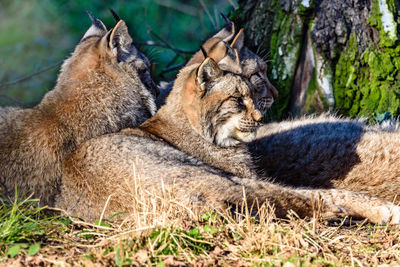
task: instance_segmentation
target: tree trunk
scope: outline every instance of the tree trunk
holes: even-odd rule
[[[272,113],[273,120],[280,119],[285,117],[336,110],[341,114],[354,117],[365,117],[378,121],[389,115],[400,116],[400,51],[399,40],[400,4],[398,0],[239,0],[240,7],[235,18],[245,30],[248,46],[267,59],[269,67],[269,78],[279,91],[279,97],[273,106]],[[270,51],[266,55],[263,51]]]

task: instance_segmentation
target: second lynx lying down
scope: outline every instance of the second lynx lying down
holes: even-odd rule
[[[179,74],[167,103],[150,119],[136,129],[128,129],[121,132],[92,139],[81,146],[64,164],[62,192],[56,206],[85,219],[92,220],[99,218],[109,197],[105,212],[105,218],[117,212],[132,210],[134,192],[129,190],[131,184],[136,183],[138,174],[141,178],[142,190],[147,190],[162,196],[164,188],[174,191],[176,200],[186,205],[190,204],[205,205],[223,208],[232,204],[241,203],[244,197],[243,189],[246,193],[246,199],[250,206],[256,199],[261,202],[268,201],[275,206],[277,215],[284,217],[291,208],[301,216],[312,216],[314,200],[320,197],[323,201],[322,211],[324,216],[348,215],[368,218],[373,222],[400,223],[400,208],[387,202],[358,193],[341,190],[311,190],[286,188],[256,179],[248,153],[240,142],[252,140],[261,117],[260,112],[254,108],[247,82],[240,76],[227,72],[223,72],[213,60],[208,58],[200,65],[196,64],[183,69]]]
[[[250,149],[254,154],[258,164],[264,173],[273,178],[277,182],[295,186],[307,186],[315,188],[335,188],[363,192],[390,201],[399,201],[400,187],[400,131],[384,131],[376,127],[369,127],[359,121],[341,119],[330,116],[322,116],[314,118],[306,118],[267,125],[261,128],[259,132],[259,139],[250,145]]]

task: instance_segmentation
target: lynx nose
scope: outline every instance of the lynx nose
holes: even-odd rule
[[[261,120],[263,116],[262,115],[260,111],[258,110],[254,110],[252,113],[252,117],[256,122],[257,120],[257,122]]]
[[[267,89],[270,90],[273,95],[274,100],[276,100],[279,94],[278,90],[273,86],[266,75],[263,75],[264,80],[266,84]]]
[[[252,100],[251,101],[250,97],[247,97],[243,102],[247,109],[247,116],[251,117],[253,120],[257,121],[257,122],[261,120],[263,116],[262,116],[261,112],[257,109],[255,107]]]

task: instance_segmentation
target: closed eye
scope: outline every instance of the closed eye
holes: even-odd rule
[[[232,97],[235,102],[236,102],[237,106],[241,109],[245,107],[244,102],[244,101],[243,97]]]
[[[257,73],[257,74],[252,75],[250,79],[250,81],[252,84],[256,84],[262,82],[262,80],[261,76]]]
[[[255,87],[256,91],[259,91],[264,88],[264,85],[262,77],[257,73],[257,74],[252,75],[250,79],[251,84]]]
[[[138,71],[139,75],[146,74],[148,70],[147,68],[140,68],[136,71]]]

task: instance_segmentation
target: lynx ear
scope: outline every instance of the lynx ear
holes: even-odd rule
[[[201,44],[200,49],[202,53],[204,58],[207,58],[207,56],[208,58],[207,53],[203,46]]]
[[[206,84],[211,81],[221,76],[222,76],[223,73],[216,62],[211,58],[207,57],[198,68],[196,72],[196,79],[197,83],[200,87],[200,89],[204,92],[206,89]]]
[[[82,39],[82,40],[90,36],[103,36],[105,33],[106,35],[107,30],[103,22],[98,19],[95,18],[90,11],[86,11],[92,22],[92,24],[91,26],[86,32]]]
[[[132,39],[128,32],[128,29],[126,23],[122,20],[120,20],[113,29],[110,34],[109,39],[109,46],[112,51],[120,58],[125,54],[129,54],[132,43]]]
[[[212,47],[208,53],[208,57],[212,58],[215,62],[219,63],[222,59],[228,55],[229,48],[229,44],[223,41],[221,41],[216,44],[216,45]]]
[[[234,36],[235,32],[235,27],[234,23],[229,20],[222,12],[221,15],[226,23],[224,27],[212,37],[217,37],[222,39],[223,41],[227,42],[231,41]]]
[[[217,61],[220,67],[221,66],[226,66],[231,72],[239,74],[242,73],[242,67],[240,63],[239,53],[237,49],[232,48],[229,44],[225,43],[224,44],[225,48],[226,46],[226,51],[224,55],[225,56],[221,58]]]
[[[238,51],[239,51],[243,48],[244,44],[244,34],[243,29],[240,29],[240,30],[234,38],[230,46]]]

